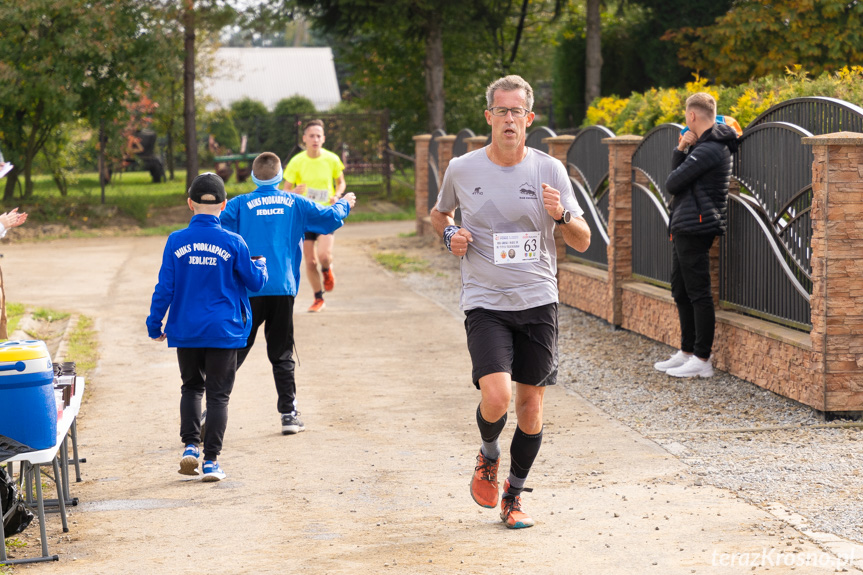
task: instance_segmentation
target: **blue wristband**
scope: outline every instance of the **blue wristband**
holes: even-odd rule
[[[451,225],[446,227],[443,234],[443,238],[448,251],[452,252],[451,245],[451,240],[453,236],[457,231],[461,229],[460,227],[455,225]]]

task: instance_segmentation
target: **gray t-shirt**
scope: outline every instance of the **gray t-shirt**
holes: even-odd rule
[[[463,311],[477,308],[510,311],[527,309],[558,302],[556,274],[556,250],[553,237],[555,222],[543,207],[541,183],[545,183],[561,192],[561,203],[575,218],[583,214],[575,198],[568,174],[560,161],[533,148],[527,148],[527,156],[517,166],[503,167],[491,162],[484,148],[453,159],[447,168],[436,204],[437,211],[446,213],[461,208],[461,226],[472,234],[473,240],[461,262],[462,290],[460,306]],[[512,263],[513,248],[519,249],[527,243],[526,252],[533,261]],[[520,232],[518,239],[499,237],[497,250],[494,244],[494,234]],[[538,236],[528,236],[529,232],[538,232]]]

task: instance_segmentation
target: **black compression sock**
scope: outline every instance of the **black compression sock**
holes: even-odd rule
[[[511,496],[516,496],[520,494],[523,489],[527,477],[541,446],[543,433],[542,429],[536,435],[529,435],[523,432],[518,426],[512,440],[510,451],[511,457],[511,464],[509,477],[510,487],[507,493]]]
[[[500,457],[500,450],[498,442],[498,438],[505,426],[507,419],[506,412],[503,417],[496,422],[488,422],[482,416],[480,406],[477,406],[476,417],[483,444],[482,450],[485,457],[489,459],[496,460]]]

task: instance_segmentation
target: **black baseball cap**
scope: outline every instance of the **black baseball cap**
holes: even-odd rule
[[[188,196],[193,202],[201,204],[220,204],[227,199],[224,183],[220,176],[211,172],[207,172],[199,175],[194,179],[188,191]],[[211,195],[216,199],[201,199],[207,195]]]

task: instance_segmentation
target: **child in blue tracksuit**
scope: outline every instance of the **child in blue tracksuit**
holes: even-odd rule
[[[206,390],[207,424],[203,440],[204,456],[202,481],[218,481],[226,476],[218,462],[227,422],[227,406],[235,378],[238,350],[245,347],[252,324],[247,292],[258,292],[268,281],[266,259],[253,260],[246,243],[240,236],[222,228],[218,217],[226,204],[226,192],[221,178],[214,173],[205,173],[196,177],[188,191],[188,204],[194,214],[187,229],[174,232],[168,238],[146,325],[150,337],[157,341],[168,340],[168,347],[176,347],[182,382],[180,409],[181,422],[180,433],[185,449],[181,458],[179,474],[198,475],[198,445],[201,440],[201,399]],[[161,322],[170,306],[170,312],[163,332]]]
[[[247,243],[252,254],[265,256],[269,264],[270,280],[263,290],[249,294],[252,313],[252,328],[246,347],[237,352],[238,368],[244,361],[254,343],[258,327],[264,323],[268,357],[271,362],[278,396],[277,408],[280,414],[282,434],[294,434],[304,430],[304,424],[299,420],[296,408],[296,390],[293,354],[294,341],[293,328],[293,306],[299,283],[304,233],[330,234],[340,227],[355,203],[355,194],[345,194],[342,199],[329,206],[320,205],[302,196],[277,189],[282,179],[281,161],[274,153],[264,152],[255,159],[252,166],[252,180],[259,187],[252,192],[232,198],[221,215],[222,226],[241,235]]]

